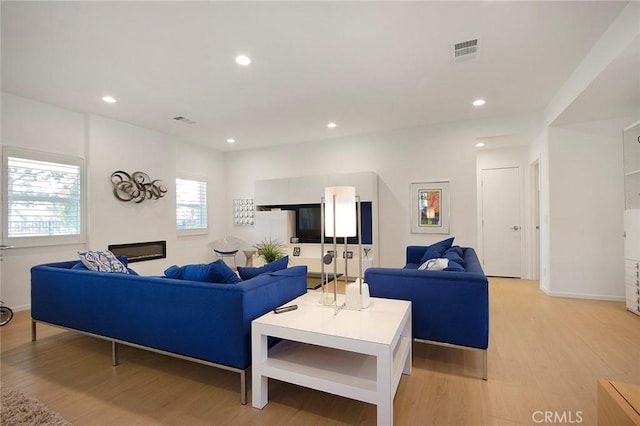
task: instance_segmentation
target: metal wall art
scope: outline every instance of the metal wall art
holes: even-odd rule
[[[123,171],[117,171],[111,174],[111,181],[113,185],[113,191],[114,195],[118,200],[126,202],[133,201],[140,203],[148,199],[158,199],[164,196],[167,192],[167,187],[159,180],[151,180],[146,173],[137,171],[130,175]]]
[[[233,203],[234,213],[234,225],[254,225],[255,221],[255,206],[254,199],[234,199],[234,205]]]

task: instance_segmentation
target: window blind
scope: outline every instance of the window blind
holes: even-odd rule
[[[49,162],[8,156],[7,163],[7,237],[24,237],[66,235],[81,235],[81,167],[76,165]]]
[[[203,181],[177,178],[176,181],[176,210],[177,230],[202,229],[206,229],[208,225],[207,222],[207,183]]]

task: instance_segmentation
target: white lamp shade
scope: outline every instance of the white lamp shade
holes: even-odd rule
[[[334,199],[335,201],[335,210],[336,218],[335,229],[336,237],[351,237],[356,236],[356,187],[351,187],[344,186],[340,187],[329,187],[325,188],[325,235],[328,237],[334,237]]]

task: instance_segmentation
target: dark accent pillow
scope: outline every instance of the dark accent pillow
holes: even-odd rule
[[[182,267],[181,275],[181,279],[186,280],[205,282],[213,282],[212,277],[212,272],[211,267],[207,264],[189,264]]]
[[[246,280],[253,278],[261,274],[269,272],[274,272],[283,269],[287,268],[288,263],[289,259],[288,256],[284,256],[284,257],[280,259],[270,263],[265,264],[261,267],[238,267],[238,271],[241,279]]]
[[[462,265],[454,261],[450,260],[447,268],[443,269],[443,271],[450,271],[465,272],[465,270]]]
[[[458,246],[452,246],[446,251],[452,251],[456,253],[462,258],[464,256],[462,247]]]
[[[455,237],[451,237],[428,246],[420,262],[421,264],[425,262],[430,259],[439,258],[443,255],[446,250],[450,248],[452,244]]]
[[[164,271],[165,276],[169,278],[205,282],[212,282],[211,275],[211,269],[209,264],[189,264],[181,267],[174,265],[171,266]]]
[[[181,268],[176,265],[172,265],[164,271],[164,275],[169,278],[176,279],[182,279],[182,268]]]
[[[194,281],[203,282],[235,284],[241,281],[235,273],[222,259],[220,259],[208,264],[191,264],[180,267],[176,265],[171,266],[164,271],[165,276],[169,278]]]
[[[219,283],[234,284],[238,283],[242,281],[234,271],[221,259],[219,259],[209,264],[212,272],[211,274],[212,282]]]
[[[461,265],[464,265],[464,262],[461,256],[455,251],[451,250],[447,250],[444,254],[443,257],[449,259],[449,261],[453,261]]]

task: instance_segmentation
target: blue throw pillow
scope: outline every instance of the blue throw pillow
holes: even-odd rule
[[[169,278],[176,279],[182,279],[182,268],[181,268],[176,265],[172,265],[164,271],[164,275]]]
[[[284,256],[284,257],[280,259],[270,263],[268,263],[261,267],[238,267],[238,271],[241,279],[246,280],[253,278],[261,274],[268,272],[274,272],[286,268],[288,264],[288,256]]]
[[[234,271],[221,259],[219,259],[209,265],[212,271],[211,275],[213,280],[212,282],[218,283],[222,283],[233,284],[238,283],[242,281]]]
[[[443,270],[446,271],[450,271],[465,272],[465,270],[463,267],[463,266],[456,262],[455,261],[449,260],[449,262],[448,267]]]
[[[190,264],[182,267],[181,279],[186,280],[205,282],[213,282],[212,276],[212,272],[209,264]]]
[[[171,266],[164,271],[165,276],[169,278],[205,282],[212,282],[211,277],[211,267],[207,264],[191,264],[180,267],[176,265]]]
[[[448,259],[461,265],[464,265],[464,262],[461,256],[455,251],[451,250],[447,250],[444,254],[443,257]]]
[[[454,237],[449,238],[428,246],[420,262],[421,264],[425,262],[430,259],[439,258],[443,255],[446,250],[450,248],[453,242]]]
[[[462,247],[458,246],[451,246],[446,252],[452,251],[456,253],[462,258],[464,256]]]

